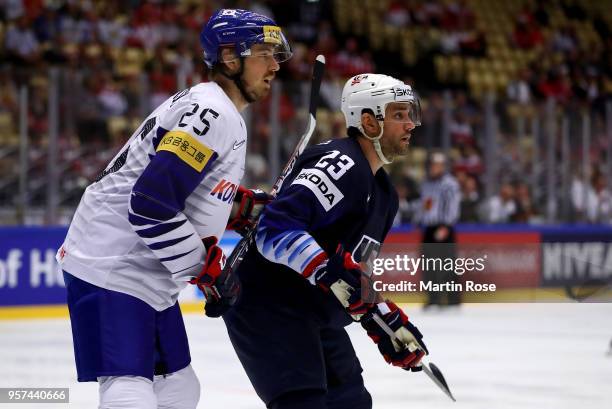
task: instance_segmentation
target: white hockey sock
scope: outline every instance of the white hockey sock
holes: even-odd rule
[[[157,396],[158,409],[195,409],[199,400],[200,394],[200,383],[190,364],[188,366],[178,371],[162,376],[155,376],[153,386],[154,391]]]
[[[157,409],[157,399],[153,389],[152,381],[143,377],[135,376],[108,376],[108,377],[98,377],[100,401],[99,409]]]

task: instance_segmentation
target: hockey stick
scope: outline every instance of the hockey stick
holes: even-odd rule
[[[220,301],[209,303],[207,301],[206,310],[206,315],[210,317],[219,317],[237,301],[240,289],[240,284],[234,273],[244,258],[253,241],[258,222],[257,220],[237,244],[228,258],[224,267],[213,289],[219,297]],[[283,170],[277,179],[270,193],[275,198],[282,186],[286,177],[290,174],[297,160],[308,144],[314,132],[316,125],[316,113],[318,105],[319,92],[324,72],[325,64],[325,57],[322,55],[318,55],[315,60],[311,84],[308,121],[306,129],[299,141]]]
[[[571,299],[579,302],[590,301],[602,301],[610,299],[612,287],[612,277],[610,269],[590,261],[571,257],[568,262],[577,261],[585,263],[589,265],[590,275],[603,278],[588,278],[575,283],[569,283],[564,286],[565,294]]]
[[[610,274],[610,270],[596,263],[586,261],[592,276],[598,276],[598,278],[589,278],[573,284],[569,283],[565,285],[565,292],[568,297],[579,302],[596,300],[596,294],[600,298],[610,297],[609,293],[612,287],[612,277]],[[577,257],[576,260],[584,262],[586,260],[579,260]]]
[[[612,286],[612,281],[609,279],[591,279],[576,285],[571,285],[569,284],[565,286],[565,292],[568,297],[578,302],[593,301],[596,295],[601,295],[604,293],[609,292]]]
[[[436,365],[432,363],[428,363],[421,361],[421,365],[424,373],[451,399],[455,402],[457,401],[452,394],[444,377],[439,369]],[[396,341],[398,340],[396,335],[393,331],[381,317],[378,314],[374,313],[370,315],[376,323],[388,334],[391,339]]]

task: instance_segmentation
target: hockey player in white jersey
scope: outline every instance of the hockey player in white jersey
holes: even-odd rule
[[[86,189],[57,258],[64,272],[71,320],[78,381],[99,381],[100,408],[195,408],[199,399],[199,383],[190,365],[189,347],[177,299],[179,292],[192,279],[212,286],[225,257],[217,243],[225,229],[235,198],[243,201],[241,209],[252,207],[266,196],[239,186],[244,172],[247,133],[240,111],[266,95],[280,63],[291,57],[291,50],[280,28],[268,17],[244,10],[224,9],[215,13],[204,27],[200,36],[211,82],[199,84],[176,94],[153,111],[99,177]],[[250,214],[242,211],[231,224],[248,223]]]

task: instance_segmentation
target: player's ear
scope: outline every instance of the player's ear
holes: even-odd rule
[[[378,122],[374,116],[371,112],[363,112],[361,116],[361,122],[363,130],[367,133],[368,136],[374,137],[378,135],[380,131],[380,126]]]
[[[227,67],[226,72],[231,75],[239,71],[240,61],[236,55],[233,48],[225,47],[221,49],[220,54],[219,62]]]

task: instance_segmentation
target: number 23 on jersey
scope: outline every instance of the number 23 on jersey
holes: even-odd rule
[[[355,163],[351,158],[344,154],[339,157],[340,151],[334,150],[320,158],[320,160],[315,164],[315,168],[326,169],[328,174],[335,180],[340,179]]]

